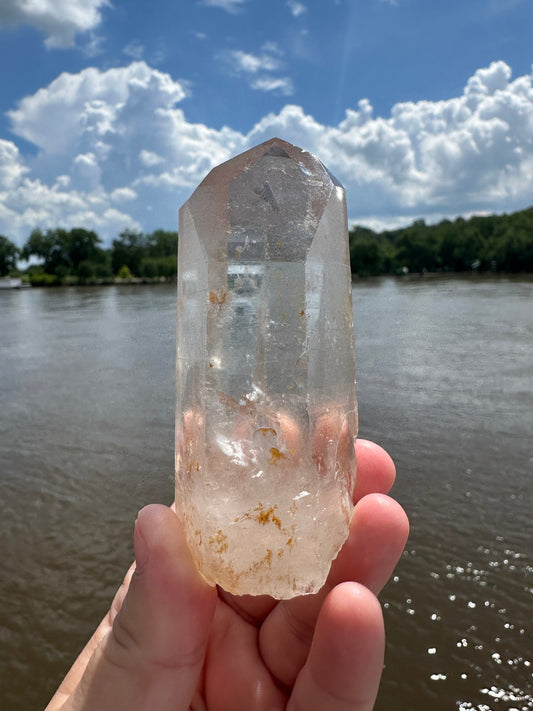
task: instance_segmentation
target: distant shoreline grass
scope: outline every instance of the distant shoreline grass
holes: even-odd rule
[[[515,281],[533,281],[533,273],[523,272],[518,273],[512,272],[498,272],[473,270],[469,272],[459,271],[412,272],[397,274],[360,275],[352,272],[352,284],[390,279],[400,282],[414,282],[422,280],[439,281],[449,280],[482,281],[505,279],[511,279]],[[140,277],[104,279],[95,279],[88,281],[79,281],[72,277],[59,281],[54,278],[50,280],[39,280],[31,281],[22,275],[22,281],[34,288],[55,288],[118,286],[148,286],[176,284],[176,277],[158,277],[152,278]]]

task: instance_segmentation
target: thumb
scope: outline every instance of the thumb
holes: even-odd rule
[[[193,564],[177,517],[169,508],[151,504],[139,512],[135,528],[136,569],[120,611],[115,618],[112,628],[96,649],[79,684],[63,709],[114,711],[180,711],[188,709],[200,676],[216,601],[216,591],[202,579]]]

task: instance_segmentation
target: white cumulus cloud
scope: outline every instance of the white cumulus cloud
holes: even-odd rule
[[[106,149],[107,142],[117,131],[122,133],[126,123],[132,131],[137,121],[141,126],[152,117],[152,107],[171,108],[185,97],[185,89],[168,75],[151,68],[143,62],[135,62],[126,67],[101,71],[95,68],[88,68],[77,74],[64,73],[46,87],[20,101],[17,108],[8,113],[15,133],[45,150],[46,155],[72,152],[74,147],[91,146],[99,154]]]
[[[217,7],[225,10],[230,13],[234,13],[238,12],[241,8],[248,0],[201,0],[200,4],[213,7]]]
[[[99,25],[101,18],[101,8],[110,4],[107,0],[0,0],[0,26],[31,25],[44,34],[46,46],[50,48],[65,48],[73,45],[77,34],[92,30]]]
[[[239,50],[230,50],[227,54],[228,59],[232,60],[236,71],[254,74],[260,71],[276,71],[280,66],[280,62],[276,57],[266,53],[260,55],[256,55]]]
[[[139,157],[141,161],[145,166],[150,167],[163,163],[164,159],[160,156],[153,152],[145,149],[142,149],[139,154]]]
[[[287,96],[293,94],[294,90],[293,84],[291,79],[287,77],[282,77],[263,76],[252,80],[250,84],[251,88],[267,92],[278,92]]]
[[[137,194],[134,190],[129,187],[116,188],[116,189],[112,191],[110,197],[113,202],[124,202],[133,200],[137,198]]]
[[[393,226],[422,216],[429,220],[477,212],[509,211],[533,204],[533,74],[512,78],[510,68],[502,61],[476,71],[460,95],[443,101],[402,102],[394,106],[389,116],[376,116],[368,99],[359,100],[338,125],[325,125],[296,104],[287,104],[281,111],[264,116],[246,133],[189,122],[179,105],[187,98],[181,83],[140,61],[128,66],[101,71],[90,67],[77,74],[64,74],[21,102],[9,114],[14,134],[36,145],[38,154],[25,157],[14,141],[0,140],[0,232],[21,244],[33,228],[81,225],[95,230],[108,242],[125,227],[148,230],[176,228],[178,207],[213,166],[275,135],[315,153],[347,188],[349,217],[370,226]],[[248,73],[252,81],[274,76],[258,69]]]
[[[211,167],[227,158],[242,142],[240,135],[228,129],[216,130],[201,124],[188,123],[178,105],[186,96],[185,89],[168,75],[150,67],[143,62],[134,62],[128,66],[101,71],[91,67],[76,74],[63,74],[33,95],[25,97],[9,115],[14,133],[38,147],[37,155],[23,160],[14,142],[0,141],[0,233],[10,234],[20,242],[33,227],[71,226],[83,224],[96,230],[108,241],[125,227],[141,228],[148,212],[154,212],[159,225],[175,229],[180,196],[201,180]]]
[[[143,45],[137,40],[133,40],[124,47],[122,51],[125,55],[130,57],[136,60],[141,60],[145,53],[145,49]]]
[[[324,126],[297,106],[287,106],[279,113],[264,117],[247,137],[253,144],[276,134],[303,145],[319,156],[347,188],[351,216],[376,220],[389,214],[432,217],[477,211],[492,211],[516,209],[532,203],[531,190],[533,179],[533,84],[531,74],[512,80],[510,68],[503,62],[496,62],[478,71],[468,82],[462,95],[445,101],[430,102],[426,101],[400,103],[393,107],[390,118],[375,117],[368,101],[362,99],[356,109],[347,109],[345,118],[338,126]]]
[[[298,17],[302,15],[307,11],[307,7],[302,3],[295,0],[287,0],[287,6],[289,10],[294,17]]]
[[[7,191],[19,183],[22,177],[28,170],[22,163],[17,146],[10,141],[0,139],[0,190]]]
[[[292,80],[288,77],[277,76],[272,73],[281,71],[283,67],[282,52],[274,42],[263,44],[261,53],[255,54],[238,50],[228,50],[222,54],[222,57],[230,67],[233,73],[246,77],[251,88],[262,91],[279,93],[285,95],[291,95],[294,91]]]

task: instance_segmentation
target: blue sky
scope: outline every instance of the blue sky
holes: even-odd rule
[[[1,0],[0,17],[0,232],[21,245],[34,227],[83,226],[96,230],[107,243],[125,227],[142,230],[177,228],[177,210],[212,166],[276,134],[315,153],[347,188],[349,220],[377,228],[406,224],[421,217],[431,221],[458,215],[509,211],[533,205],[533,0],[195,0],[39,0]]]

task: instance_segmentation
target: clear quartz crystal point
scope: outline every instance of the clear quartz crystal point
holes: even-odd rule
[[[176,504],[194,561],[205,579],[235,594],[269,594],[279,599],[319,591],[348,533],[355,475],[354,441],[357,428],[353,320],[345,190],[316,157],[276,137],[212,169],[180,211],[178,266],[176,467]]]

